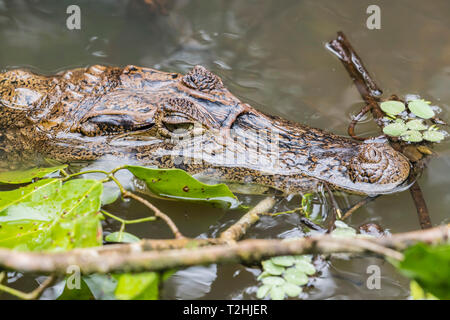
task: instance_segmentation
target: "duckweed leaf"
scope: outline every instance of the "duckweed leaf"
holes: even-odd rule
[[[395,115],[399,114],[405,110],[405,106],[403,102],[397,101],[385,101],[380,104],[380,108],[387,114],[391,115]]]
[[[263,284],[273,286],[280,286],[284,284],[286,280],[281,277],[271,276],[268,277],[264,277],[262,280]]]
[[[422,135],[419,131],[415,130],[408,130],[402,134],[402,139],[409,142],[419,142],[423,140]]]
[[[267,296],[269,292],[272,287],[271,285],[262,285],[262,286],[258,288],[257,293],[256,295],[258,299],[262,299]]]
[[[422,99],[416,99],[418,100],[413,100],[408,103],[408,107],[411,112],[415,115],[423,119],[427,119],[431,118],[435,115],[433,110],[432,109],[426,101]]]
[[[293,265],[295,261],[295,258],[292,256],[279,256],[271,259],[272,263],[279,266],[288,267]]]
[[[302,292],[302,288],[300,286],[287,282],[282,287],[282,288],[286,294],[287,295],[290,297],[297,297]]]
[[[115,295],[118,299],[125,300],[157,300],[159,297],[159,292],[158,285],[159,287],[160,278],[159,274],[155,272],[143,272],[145,273],[131,274],[122,274],[118,276],[118,281],[117,286],[115,291]]]
[[[132,243],[140,241],[140,239],[132,234],[125,232],[115,232],[108,234],[105,238],[105,240],[108,242],[127,243]]]
[[[257,278],[257,280],[260,280],[266,277],[271,276],[271,274],[269,272],[265,271],[263,271]]]
[[[337,237],[353,237],[357,235],[356,230],[352,228],[347,226],[348,227],[338,227],[334,230],[331,233],[332,236]]]
[[[288,282],[297,285],[301,286],[307,284],[308,282],[308,276],[303,272],[302,271],[295,268],[290,268],[288,269],[287,269],[284,275],[284,279]]]
[[[45,168],[41,168],[35,167],[30,169],[24,170],[20,170],[0,172],[0,183],[7,184],[21,184],[31,182],[35,178],[41,178],[46,176],[49,174],[65,168],[68,166],[66,165],[62,165],[53,167]]]
[[[307,262],[311,262],[312,260],[312,255],[296,255],[295,257],[294,255],[295,261],[295,263],[304,262],[302,261]]]
[[[413,119],[415,120],[411,120],[406,123],[407,128],[411,130],[426,130],[427,128],[427,127],[423,122],[422,120],[418,119]]]
[[[445,136],[444,135],[442,132],[431,130],[427,131],[426,130],[423,134],[423,139],[424,139],[431,142],[438,142],[444,139]]]
[[[273,286],[270,291],[270,296],[272,300],[283,300],[285,296],[285,292],[281,286]]]
[[[406,125],[403,123],[399,123],[395,122],[388,125],[383,128],[383,132],[388,135],[396,137],[402,135],[407,129]]]
[[[336,220],[335,223],[334,223],[337,228],[349,228],[349,227],[346,223],[341,220]]]
[[[273,261],[271,260],[265,260],[267,261],[263,261],[262,264],[263,267],[266,272],[272,275],[280,275],[284,272],[284,268],[278,265],[275,265]]]
[[[299,270],[307,275],[312,275],[316,273],[316,270],[313,264],[309,262],[305,261],[298,261],[297,263],[296,261],[295,269]]]
[[[125,166],[136,178],[144,181],[148,189],[153,193],[158,196],[172,199],[199,202],[211,203],[217,206],[228,208],[236,208],[238,205],[238,200],[225,184],[220,184],[210,185],[200,182],[181,169],[154,169],[137,166]]]
[[[102,244],[100,217],[97,213],[100,208],[100,198],[102,191],[102,184],[96,180],[78,179],[69,181],[62,185],[61,179],[46,179],[15,190],[0,192],[0,247],[5,247],[13,249],[28,251],[49,250],[55,251],[66,250],[78,247],[84,247],[97,246]]]

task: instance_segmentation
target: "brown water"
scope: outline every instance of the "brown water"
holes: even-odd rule
[[[177,1],[168,15],[153,15],[145,10],[137,10],[126,1],[0,1],[0,68],[29,67],[39,72],[50,73],[64,69],[94,64],[123,65],[132,64],[183,73],[196,64],[201,64],[220,76],[235,95],[263,111],[345,135],[351,116],[362,107],[361,98],[338,60],[324,49],[324,43],[335,37],[336,30],[344,30],[386,96],[395,93],[399,95],[416,93],[437,104],[443,109],[442,118],[448,119],[450,100],[450,1],[426,1],[415,0],[377,1],[381,9],[381,30],[366,29],[366,9],[373,1],[328,0],[288,1],[243,1],[239,0]],[[302,297],[306,299],[404,299],[409,297],[408,281],[396,273],[389,263],[372,257],[331,258],[329,265],[322,261],[322,274],[312,281]],[[178,272],[164,289],[163,298],[240,299],[255,298],[258,269],[238,265],[196,267]],[[355,213],[347,222],[355,227],[368,222],[376,222],[392,233],[419,229],[418,219],[408,191],[401,193],[383,196]],[[239,218],[242,212],[217,210],[209,207],[157,200],[153,202],[171,216],[184,234],[195,237],[214,236]],[[420,181],[434,225],[449,223],[450,150],[448,141],[437,146],[439,157],[432,160]],[[276,218],[264,218],[246,236],[252,238],[277,238],[303,235],[297,216],[282,215]],[[126,228],[130,232],[146,238],[165,238],[171,235],[161,221]],[[68,31],[65,24],[67,5],[80,4],[82,16],[81,30]],[[131,203],[110,205],[109,210],[128,218],[141,217],[145,214],[144,208]],[[367,265],[380,265],[382,276],[381,290],[370,290],[366,288]],[[8,284],[27,291],[36,286],[36,278],[15,273],[9,273]],[[377,127],[368,120],[357,128],[361,134],[378,135]],[[336,199],[343,210],[359,198],[341,195]],[[296,206],[299,198],[280,202],[274,210],[282,211]],[[326,211],[327,205],[316,204],[313,216],[319,220]],[[261,197],[244,196],[240,199],[246,204],[255,204]],[[44,298],[54,298],[61,286],[57,286],[46,291]],[[104,226],[106,231],[117,230],[117,223],[108,221]]]

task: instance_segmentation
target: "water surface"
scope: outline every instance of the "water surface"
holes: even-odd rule
[[[120,65],[134,64],[174,72],[185,73],[197,64],[203,65],[221,77],[228,88],[242,100],[263,111],[344,135],[350,119],[362,106],[362,100],[339,61],[324,48],[324,43],[334,38],[338,29],[345,32],[386,96],[395,93],[401,96],[410,93],[418,94],[443,108],[442,118],[448,119],[450,100],[450,2],[444,0],[428,2],[416,0],[376,1],[381,9],[381,30],[366,29],[366,9],[374,1],[288,0],[283,1],[193,0],[177,0],[166,16],[135,8],[131,1],[48,1],[0,0],[0,68],[27,67],[39,72],[50,74],[68,68],[81,67],[93,64]],[[408,281],[396,273],[389,263],[373,257],[341,258],[332,259],[301,297],[305,299],[405,299],[409,297]],[[255,299],[258,269],[239,265],[214,266],[190,268],[176,274],[164,290],[163,298],[226,299]],[[374,221],[392,233],[419,229],[418,218],[408,191],[381,197],[358,211],[347,221],[354,227]],[[155,204],[170,215],[184,234],[194,237],[215,236],[241,216],[241,211],[224,211],[204,206],[157,200]],[[447,141],[436,148],[439,156],[431,161],[420,181],[434,225],[449,222],[450,195],[449,190],[450,151]],[[297,216],[264,217],[248,234],[249,238],[280,238],[304,235]],[[171,234],[161,221],[129,227],[127,231],[146,238],[168,238]],[[127,202],[111,205],[108,210],[130,218],[141,217],[146,213],[142,206]],[[370,290],[366,288],[367,265],[379,264],[382,274],[382,290]],[[68,30],[65,23],[67,6],[76,3],[82,12],[81,30]],[[36,285],[36,277],[10,273],[8,282],[16,287],[28,291]],[[357,128],[361,134],[378,135],[377,127],[369,119]],[[281,201],[274,210],[281,211],[294,208],[300,200],[296,197],[289,201]],[[341,195],[336,199],[343,210],[359,198]],[[313,216],[320,220],[328,206],[316,204]],[[240,198],[247,205],[255,204],[261,197],[244,196]],[[106,231],[117,230],[118,224],[108,220],[104,225]],[[48,290],[43,298],[53,298],[59,289]]]

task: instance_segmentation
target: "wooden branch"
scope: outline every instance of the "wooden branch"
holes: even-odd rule
[[[248,229],[258,221],[259,221],[261,215],[266,213],[275,205],[276,201],[274,197],[267,197],[250,210],[243,216],[234,224],[226,230],[220,235],[220,239],[229,242],[233,242],[238,240],[246,233]]]
[[[379,195],[371,197],[372,196],[369,196],[365,197],[365,198],[358,202],[346,211],[342,218],[342,220],[344,220],[346,219],[356,211],[356,210],[379,197]]]
[[[396,259],[402,259],[402,254],[395,250],[401,250],[419,241],[430,243],[448,242],[450,234],[450,225],[435,228],[372,239],[356,237],[352,238],[339,238],[328,234],[288,241],[282,240],[261,240],[255,239],[245,240],[230,244],[191,248],[156,251],[146,251],[137,243],[116,245],[115,250],[102,247],[77,249],[66,252],[23,252],[4,249],[0,249],[0,267],[25,272],[52,273],[64,275],[68,267],[72,265],[77,265],[83,274],[97,273],[154,271],[172,268],[178,268],[204,264],[221,263],[250,263],[257,262],[270,257],[284,255],[315,254],[328,254],[341,252],[352,253],[374,253]],[[128,247],[126,255],[121,247]]]
[[[326,44],[327,48],[338,57],[348,72],[359,92],[361,96],[367,104],[352,122],[349,127],[349,134],[354,138],[354,127],[357,121],[370,109],[374,119],[380,128],[384,128],[382,120],[384,114],[378,103],[382,90],[377,86],[354,49],[346,37],[342,32],[338,32],[337,38]],[[423,194],[417,180],[409,190],[415,204],[421,228],[431,228],[431,221]],[[397,144],[392,146],[398,151],[402,151],[401,145]]]

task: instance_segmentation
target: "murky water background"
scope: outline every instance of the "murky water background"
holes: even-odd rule
[[[185,0],[176,1],[167,15],[154,14],[133,4],[138,1],[50,1],[0,0],[0,68],[27,67],[39,72],[47,73],[94,64],[121,65],[134,64],[168,71],[184,73],[196,64],[201,64],[220,76],[228,88],[241,99],[266,112],[345,135],[349,121],[362,105],[361,99],[340,62],[324,49],[324,43],[335,37],[336,30],[344,30],[386,96],[394,93],[401,95],[412,93],[419,94],[441,106],[443,119],[447,119],[450,103],[450,1],[426,1],[414,0],[376,1],[381,8],[381,30],[368,30],[365,25],[367,17],[366,8],[374,1],[318,0],[297,1]],[[408,281],[397,274],[388,263],[376,258],[358,257],[350,259],[334,258],[319,278],[314,279],[301,298],[309,299],[405,299],[409,296]],[[228,299],[255,298],[258,269],[238,265],[197,267],[177,272],[163,292],[165,298],[191,298]],[[381,197],[356,212],[348,221],[354,227],[369,222],[376,222],[392,233],[419,229],[418,219],[409,192]],[[242,212],[217,210],[209,207],[157,200],[155,204],[170,215],[187,236],[214,236],[239,218]],[[450,149],[447,141],[437,147],[439,158],[433,159],[420,181],[434,225],[450,222],[449,215],[450,197],[449,191]],[[270,238],[303,236],[298,217],[283,215],[275,218],[263,218],[246,237]],[[171,234],[161,221],[127,227],[127,231],[147,238],[168,238]],[[66,7],[71,4],[79,4],[82,12],[81,31],[66,29]],[[145,212],[143,207],[131,203],[113,204],[108,209],[129,218],[142,217]],[[382,274],[381,290],[370,290],[366,288],[367,265],[379,264]],[[35,277],[10,274],[9,282],[18,288],[28,291],[36,285]],[[374,136],[379,132],[370,120],[359,126],[357,131]],[[295,207],[299,198],[278,203],[276,210],[281,211]],[[343,210],[355,201],[357,197],[338,196],[338,202]],[[255,204],[261,197],[240,197],[247,204]],[[56,287],[47,291],[43,298],[52,298],[60,290]],[[316,205],[314,216],[319,217],[327,207]],[[105,230],[116,230],[119,225],[108,221]]]

